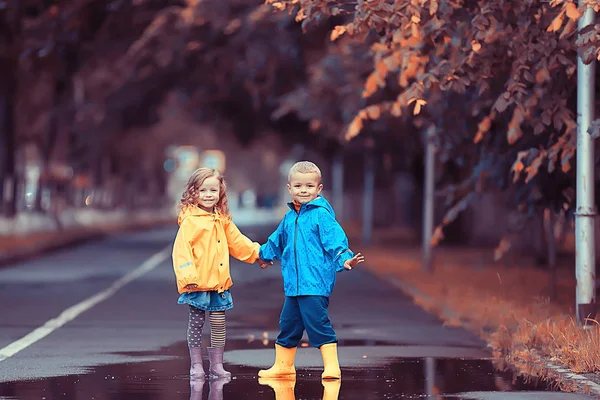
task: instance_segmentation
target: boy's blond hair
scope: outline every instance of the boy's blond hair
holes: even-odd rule
[[[308,161],[301,161],[294,164],[290,169],[288,175],[288,183],[291,182],[291,178],[294,173],[316,173],[319,179],[320,183],[322,179],[321,171],[317,165],[312,162]]]

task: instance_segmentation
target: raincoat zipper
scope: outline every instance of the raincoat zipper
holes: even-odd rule
[[[298,209],[297,214],[295,221],[294,243],[294,256],[295,260],[297,284],[296,285],[296,295],[298,295],[299,287],[299,276],[298,269],[297,248],[297,241],[298,225],[298,221],[300,210],[299,211]]]

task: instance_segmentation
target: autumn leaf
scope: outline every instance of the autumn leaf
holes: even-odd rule
[[[413,97],[408,100],[407,105],[409,105],[413,103],[414,101],[415,105],[413,115],[418,115],[420,112],[423,105],[427,104],[427,101]]]
[[[372,72],[367,79],[362,96],[363,98],[367,98],[369,97],[377,91],[378,87],[382,86],[384,82],[383,81],[379,76],[379,72],[377,71]]]
[[[484,134],[488,132],[491,126],[491,117],[487,115],[478,125],[478,130],[474,139],[474,143],[478,143],[479,141],[483,139]]]
[[[437,0],[431,0],[430,3],[430,7],[429,11],[430,15],[433,15],[437,13],[438,9],[438,4]]]
[[[517,177],[520,172],[524,169],[524,165],[522,161],[518,159],[519,160],[516,160],[512,167],[512,169],[515,173],[515,177]]]
[[[279,11],[282,11],[286,9],[286,5],[281,2],[275,1],[277,2],[274,2],[270,3],[272,7],[273,7]]]
[[[562,39],[564,38],[573,32],[576,31],[577,25],[577,20],[569,19],[565,27],[558,38]]]
[[[415,107],[413,113],[413,115],[418,115],[421,111],[421,107],[426,104],[428,103],[424,100],[419,99],[419,100],[416,101]]]
[[[443,240],[444,236],[443,231],[443,227],[441,226],[437,226],[434,231],[432,235],[431,240],[430,242],[431,246],[436,246]]]
[[[525,172],[527,173],[527,177],[525,179],[525,183],[529,183],[538,173],[541,166],[546,156],[546,152],[541,152],[531,163],[528,167],[525,168]]]
[[[375,120],[379,118],[381,114],[381,110],[379,106],[375,105],[374,105],[367,107],[366,110],[365,109],[367,115],[371,120]]]
[[[399,102],[397,101],[393,103],[391,110],[391,114],[396,117],[400,117],[402,114],[402,108]]]
[[[494,253],[494,259],[495,261],[499,261],[503,256],[511,247],[511,241],[507,238],[502,238],[498,246],[495,248]]]
[[[573,151],[563,151],[561,158],[561,170],[565,173],[567,173],[571,168],[570,161],[569,161],[573,155]]]
[[[501,113],[505,111],[508,107],[509,104],[507,99],[503,96],[499,96],[494,106],[497,111]]]
[[[531,153],[528,151],[520,151],[517,155],[517,157],[510,170],[514,172],[513,181],[513,183],[517,181],[519,177],[521,172],[524,170],[525,166],[523,160]]]
[[[577,7],[574,3],[567,3],[566,6],[566,14],[568,18],[572,20],[576,20],[580,18],[580,14]]]
[[[347,27],[338,25],[334,29],[331,33],[330,38],[331,41],[335,41],[335,40],[346,32],[346,28]]]
[[[477,131],[477,132],[474,138],[473,143],[478,143],[482,140],[484,135],[483,134],[481,131]]]
[[[392,55],[385,58],[380,62],[384,64],[384,65],[386,73],[387,73],[387,71],[395,70],[399,65],[401,61],[401,53],[397,52],[393,54]]]
[[[523,136],[523,132],[519,126],[513,126],[508,129],[507,135],[507,139],[509,144],[513,144],[519,139]]]
[[[594,140],[600,137],[600,119],[595,119],[592,123],[590,127],[588,128],[588,132]]]
[[[558,31],[561,27],[564,19],[564,11],[563,11],[555,18],[547,29],[548,32],[554,32]]]
[[[412,23],[411,28],[412,37],[417,38],[421,37],[420,36],[419,29],[417,24],[413,24]]]
[[[363,120],[359,117],[361,116],[356,116],[351,123],[346,133],[345,138],[348,142],[349,141],[358,135],[362,129],[363,125]]]

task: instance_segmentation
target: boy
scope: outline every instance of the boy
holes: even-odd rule
[[[348,246],[348,240],[341,226],[337,223],[333,209],[324,197],[320,196],[323,186],[321,182],[321,171],[314,163],[305,161],[297,163],[290,169],[288,177],[288,188],[293,200],[289,205],[291,209],[284,217],[277,229],[260,249],[259,258],[268,263],[280,258],[284,287],[285,300],[280,317],[280,331],[275,344],[276,356],[274,365],[269,369],[259,371],[259,378],[277,378],[295,376],[294,360],[297,346],[306,328],[311,345],[320,349],[324,363],[323,379],[341,379],[341,374],[337,353],[337,339],[328,316],[329,297],[335,285],[335,274],[346,269],[350,270],[365,259],[359,252],[355,256]],[[262,268],[270,264],[263,263]]]

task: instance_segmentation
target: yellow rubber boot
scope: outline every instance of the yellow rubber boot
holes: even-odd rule
[[[294,376],[296,373],[294,365],[294,361],[297,348],[296,347],[290,348],[286,348],[275,343],[275,349],[276,353],[275,357],[275,361],[272,367],[266,370],[259,370],[258,376],[262,378],[286,378]]]
[[[322,384],[324,388],[322,400],[338,400],[341,386],[341,380],[338,379],[334,380],[322,380]]]
[[[258,379],[259,384],[264,385],[268,385],[274,390],[275,394],[275,400],[295,400],[295,390],[296,378],[293,374],[289,379],[263,378]]]
[[[337,343],[330,343],[330,344],[321,345],[320,349],[322,356],[324,364],[324,371],[322,375],[322,379],[341,379],[341,372],[338,359],[337,348]]]

